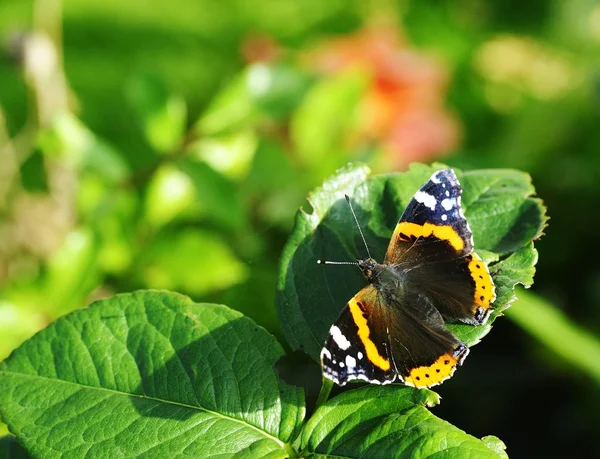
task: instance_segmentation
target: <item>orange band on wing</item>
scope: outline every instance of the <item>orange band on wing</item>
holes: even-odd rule
[[[462,251],[464,247],[464,241],[452,227],[447,225],[436,225],[428,223],[421,225],[409,222],[399,222],[393,234],[397,237],[401,233],[408,235],[406,236],[423,237],[433,236],[446,241],[458,252]]]
[[[362,342],[365,348],[368,360],[376,366],[385,371],[389,370],[390,366],[390,362],[379,354],[377,347],[370,338],[370,330],[366,319],[355,298],[352,298],[348,304],[351,313],[354,321],[358,328],[358,335]]]
[[[475,283],[475,291],[474,296],[475,304],[485,309],[489,309],[491,304],[495,299],[495,287],[491,277],[485,264],[482,260],[475,252],[470,255],[471,259],[468,264],[468,268],[472,278]]]
[[[448,353],[441,356],[430,366],[423,366],[412,369],[409,374],[404,380],[404,383],[418,388],[429,387],[439,384],[452,376],[457,366],[467,354],[460,356],[455,356],[450,353]]]

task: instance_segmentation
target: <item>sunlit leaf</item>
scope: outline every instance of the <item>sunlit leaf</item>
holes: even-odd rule
[[[320,407],[308,421],[302,435],[302,450],[304,454],[313,454],[319,458],[376,458],[429,457],[460,458],[470,457],[483,458],[496,458],[504,456],[488,446],[487,442],[481,441],[433,415],[425,406],[437,405],[439,399],[436,394],[426,390],[416,391],[406,387],[394,385],[389,387],[370,386],[348,391],[330,400]]]
[[[271,335],[248,319],[224,306],[192,303],[189,298],[172,293],[152,291],[117,296],[63,317],[24,344],[7,360],[0,364],[0,414],[11,430],[34,457],[191,457],[287,458],[286,443],[292,439],[304,417],[303,391],[282,384],[274,373],[273,364],[284,352]]]
[[[11,351],[20,345],[23,341],[27,339],[46,325],[47,321],[42,313],[23,304],[15,304],[10,298],[10,292],[7,298],[0,299],[0,330],[2,330],[2,338],[0,341],[0,361],[8,356]]]
[[[268,117],[278,119],[288,115],[297,104],[310,84],[312,79],[297,69],[291,67],[261,64],[255,64],[250,66],[239,76],[228,83],[214,99],[197,123],[198,130],[204,135],[213,135],[246,127],[255,123],[263,117]]]
[[[138,117],[145,135],[149,143],[159,152],[171,152],[181,143],[185,130],[187,112],[185,102],[180,96],[170,93],[164,82],[156,75],[145,73],[132,78],[126,88],[126,94]]]
[[[45,130],[41,131],[39,143],[42,153],[49,156],[63,161],[82,171],[90,171],[98,174],[111,182],[117,182],[123,180],[128,172],[128,167],[121,155],[109,145],[97,137],[89,130],[73,114],[65,113],[55,119],[53,124]]]
[[[232,251],[229,244],[218,235],[210,232],[196,229],[183,229],[161,233],[145,251],[140,269],[146,285],[151,287],[178,290],[191,294],[199,295],[216,290],[221,290],[244,281],[248,275],[248,269],[235,255]]]
[[[98,243],[92,231],[88,228],[80,228],[72,231],[66,236],[61,247],[52,254],[48,261],[46,274],[43,280],[42,292],[45,299],[46,310],[56,316],[69,312],[78,307],[82,306],[90,292],[97,286],[100,280],[100,275],[98,259]]]
[[[247,173],[249,169],[257,147],[258,141],[257,135],[252,130],[241,130],[233,133],[210,137],[203,137],[190,146],[190,152],[196,159],[204,161],[214,169],[234,180],[243,178]]]
[[[194,184],[190,176],[182,171],[174,165],[168,163],[160,166],[155,172],[150,180],[145,198],[145,212],[147,220],[155,227],[160,227],[171,221],[186,211],[192,208],[195,198],[195,191]]]
[[[216,171],[205,162],[190,160],[184,160],[177,164],[178,168],[190,178],[195,190],[195,209],[200,217],[211,221],[227,229],[237,229],[241,227],[245,218],[242,198],[235,183]]]
[[[298,155],[305,163],[315,164],[338,152],[346,137],[348,137],[350,128],[356,123],[356,109],[366,87],[367,79],[365,75],[359,72],[352,71],[333,77],[325,79],[313,86],[307,94],[299,107],[294,113],[290,126],[292,139],[297,150]]]

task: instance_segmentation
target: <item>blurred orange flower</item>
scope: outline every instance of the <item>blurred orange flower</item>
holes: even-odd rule
[[[335,73],[356,67],[368,72],[371,76],[371,84],[363,100],[361,110],[361,135],[368,139],[376,140],[387,151],[394,166],[402,167],[413,161],[429,161],[447,154],[458,144],[460,131],[457,119],[443,106],[447,83],[447,76],[442,66],[431,58],[411,48],[395,29],[380,26],[366,28],[353,35],[334,39],[320,47],[312,58],[318,69],[327,73]]]

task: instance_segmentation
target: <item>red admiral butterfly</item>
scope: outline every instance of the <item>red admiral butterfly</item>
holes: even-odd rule
[[[435,172],[409,203],[394,231],[382,264],[370,258],[356,261],[369,284],[357,293],[347,304],[331,328],[321,353],[323,375],[341,386],[352,380],[361,380],[377,384],[398,382],[417,387],[429,387],[439,384],[450,377],[467,356],[469,349],[445,326],[445,322],[459,322],[475,325],[485,324],[492,310],[491,305],[495,299],[495,287],[487,267],[473,249],[472,233],[461,208],[462,188],[452,168]]]

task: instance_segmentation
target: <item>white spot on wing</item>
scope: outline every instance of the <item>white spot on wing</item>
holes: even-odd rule
[[[447,190],[446,189],[445,194],[446,196],[450,196],[450,192]]]
[[[436,184],[439,184],[441,181],[438,176],[439,172],[435,172],[431,177],[431,181]]]
[[[341,350],[346,350],[350,347],[351,343],[348,340],[342,333],[340,329],[335,325],[333,325],[330,330],[330,333],[334,341]]]
[[[416,200],[432,210],[435,210],[435,208],[437,201],[435,197],[427,193],[422,191],[418,191],[414,196],[415,200]]]
[[[325,357],[330,360],[331,360],[331,353],[325,348],[323,348],[321,352],[321,359],[323,359]]]
[[[444,213],[441,217],[442,220],[445,221],[447,220],[447,215],[445,214]]]
[[[441,204],[444,209],[448,211],[451,210],[454,204],[454,199],[451,199],[447,198],[443,200],[442,200]]]
[[[353,357],[349,355],[345,358],[346,365],[348,368],[352,368],[356,367],[356,359]]]
[[[359,351],[357,355],[358,359],[361,360],[362,360],[363,356],[363,353]]]

